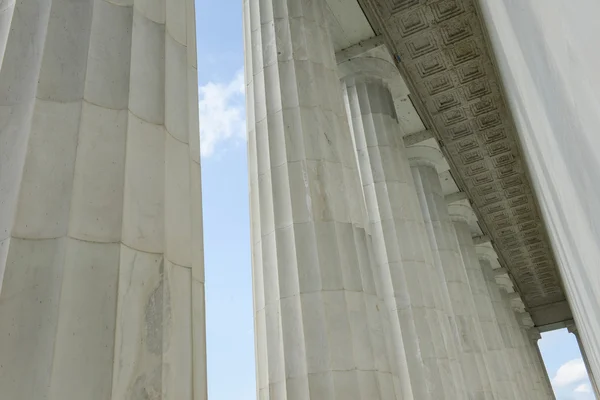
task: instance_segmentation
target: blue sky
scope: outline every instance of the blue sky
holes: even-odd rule
[[[201,137],[206,278],[208,370],[209,400],[255,400],[255,379],[249,223],[243,82],[242,0],[197,0],[196,6]],[[540,347],[559,400],[593,400],[591,391],[575,338],[565,330],[543,333]]]

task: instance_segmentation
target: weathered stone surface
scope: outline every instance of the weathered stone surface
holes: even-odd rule
[[[186,46],[188,33],[195,35],[194,1],[190,0],[127,1],[81,0],[26,1],[0,2],[0,321],[0,385],[5,398],[40,400],[172,399],[206,400],[206,372],[199,149],[197,103],[196,49]]]

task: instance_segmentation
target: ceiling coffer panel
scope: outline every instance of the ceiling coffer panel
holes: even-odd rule
[[[547,236],[518,144],[518,138],[501,90],[501,83],[494,66],[474,0],[360,0],[373,25],[383,33],[411,90],[411,95],[418,97],[424,119],[430,121],[457,178],[467,192],[480,219],[501,257],[501,261],[511,273],[528,309],[564,302],[565,297]]]

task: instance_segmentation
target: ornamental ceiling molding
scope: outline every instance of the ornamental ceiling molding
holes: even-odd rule
[[[383,35],[386,44],[396,59],[396,64],[410,91],[412,100],[427,128],[433,132],[447,158],[459,187],[468,194],[483,231],[492,239],[502,265],[511,273],[527,307],[538,307],[566,301],[552,251],[519,148],[518,138],[511,115],[504,100],[500,78],[497,74],[475,0],[358,0],[377,34]]]

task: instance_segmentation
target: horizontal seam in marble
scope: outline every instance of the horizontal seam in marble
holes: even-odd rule
[[[165,124],[165,130],[168,134],[170,136],[177,141],[183,144],[188,145],[190,144],[187,142],[185,142],[176,137],[168,130]]]
[[[10,101],[6,103],[0,102],[0,107],[13,107],[22,106],[37,100],[37,98],[34,94],[34,96],[26,99],[25,98],[21,99],[21,101],[14,102],[10,102]]]
[[[173,34],[172,35],[169,29],[168,30],[168,25],[165,24],[165,30],[166,34],[171,37],[174,41],[183,47],[187,48],[188,47],[186,43],[183,43],[178,40]],[[186,54],[187,56],[187,51]]]
[[[159,22],[152,19],[147,16],[146,13],[137,7],[135,5],[135,1],[134,4],[132,7],[134,11],[134,13],[137,12],[140,16],[149,21],[155,24],[160,25],[166,25],[166,9],[165,12],[165,22]],[[105,1],[107,0],[103,0]]]
[[[69,100],[65,101],[48,99],[44,99],[36,96],[34,100],[46,103],[68,104],[73,104],[84,101],[83,95],[74,100]]]
[[[67,234],[68,235],[63,235],[56,237],[33,238],[24,237],[16,236],[11,236],[11,238],[22,240],[37,241],[52,240],[56,240],[64,238],[69,239],[71,239],[79,241],[88,243],[101,244],[117,244],[121,242],[119,241],[96,241],[83,239],[71,236]]]
[[[14,8],[16,3],[17,2],[13,2],[12,4],[7,3],[7,6],[5,8],[1,9],[0,8],[0,13],[1,13],[12,7]]]
[[[192,269],[192,265],[188,266],[185,266],[174,262],[167,258],[166,254],[164,257],[165,259],[166,260],[172,264],[179,267],[189,269],[191,270]]]
[[[157,255],[162,255],[165,253],[161,252],[153,252],[145,250],[138,249],[121,241],[120,243],[124,246],[130,249],[135,251],[144,253],[148,254]]]
[[[126,8],[127,7],[133,8],[133,4],[125,5],[127,4],[118,4],[109,0],[103,0],[104,2],[117,6]]]
[[[141,117],[134,112],[129,108],[128,107],[128,111],[134,116],[140,120],[152,125],[154,125],[158,127],[165,127],[165,131],[166,129],[166,128],[164,124],[164,121],[160,123],[156,123],[151,121],[146,120],[146,119]]]
[[[67,235],[64,237],[71,239],[79,241],[88,243],[101,244],[119,244],[121,243],[120,239],[119,241],[115,241],[105,242],[89,240],[77,238],[69,235]]]
[[[58,237],[54,237],[34,238],[30,238],[17,236],[11,235],[11,239],[25,240],[34,241],[54,240],[69,237],[65,235],[62,235]]]
[[[96,107],[107,109],[107,110],[120,111],[128,110],[128,108],[127,107],[123,108],[114,108],[98,104],[91,101],[83,97],[82,100],[83,102],[87,103]]]

